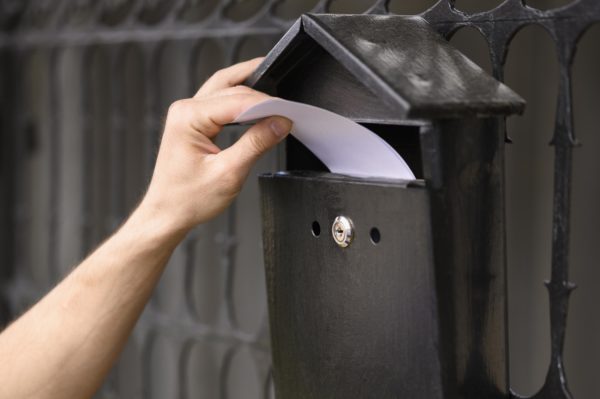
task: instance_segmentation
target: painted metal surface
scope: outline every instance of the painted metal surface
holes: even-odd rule
[[[422,147],[412,151],[423,151],[424,179],[409,187],[370,180],[349,179],[316,172],[295,171],[262,177],[265,258],[276,393],[281,398],[315,398],[334,397],[357,398],[431,397],[450,398],[505,398],[509,397],[506,311],[503,161],[504,138],[496,119],[492,118],[445,120],[421,127]],[[356,233],[353,243],[343,250],[331,242],[310,234],[311,223],[330,224],[340,213],[353,219]],[[368,236],[373,227],[381,233],[380,242],[376,244]],[[366,347],[370,355],[360,352]],[[395,134],[403,135],[399,127]]]
[[[287,76],[297,68],[305,74],[302,62],[316,64],[323,75],[333,80],[329,71],[321,71],[321,55],[314,47],[320,47],[344,69],[351,73],[362,87],[362,91],[370,92],[377,100],[379,107],[388,109],[388,119],[441,118],[480,115],[505,115],[523,112],[524,100],[506,86],[490,76],[447,42],[423,18],[398,16],[308,14],[301,17],[299,25],[293,27],[272,51],[248,83],[258,88],[265,87],[268,91],[270,85],[278,85],[279,81],[288,82]],[[312,80],[306,83],[311,87],[315,85]]]
[[[551,359],[545,384],[533,398],[540,399],[570,398],[563,358],[563,353],[567,319],[569,296],[575,285],[569,281],[569,264],[568,260],[569,248],[572,153],[573,147],[577,145],[573,123],[573,113],[571,69],[577,47],[577,43],[586,30],[600,20],[600,3],[594,0],[579,0],[561,8],[549,10],[540,10],[525,6],[525,1],[515,0],[507,0],[493,10],[472,15],[466,15],[453,9],[453,2],[440,2],[422,15],[427,20],[442,34],[448,37],[462,25],[473,26],[481,32],[489,43],[494,74],[499,80],[503,79],[507,53],[511,40],[521,28],[533,22],[542,26],[549,32],[557,45],[560,69],[559,92],[554,135],[551,144],[555,147],[554,182],[554,193],[551,278],[546,284],[549,292],[551,323]]]
[[[262,176],[265,255],[276,394],[278,398],[293,399],[338,398],[385,398],[412,397],[443,398],[441,365],[437,350],[438,342],[437,310],[433,264],[431,228],[429,222],[428,194],[424,187],[382,183],[339,177],[327,174],[290,173]],[[351,245],[342,248],[326,233],[315,237],[311,232],[311,223],[316,222],[323,226],[330,226],[341,212],[353,220],[355,236]],[[369,232],[374,226],[381,231],[381,241],[376,245],[370,240]]]

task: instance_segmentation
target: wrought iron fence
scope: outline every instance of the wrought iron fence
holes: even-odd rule
[[[213,70],[267,51],[301,12],[418,12],[449,40],[462,27],[476,28],[487,41],[493,74],[502,81],[510,42],[522,28],[534,24],[544,28],[556,44],[559,69],[559,87],[554,134],[554,177],[551,278],[547,285],[550,295],[551,361],[546,382],[538,398],[569,398],[562,358],[569,296],[574,286],[568,279],[573,148],[577,143],[573,126],[572,65],[579,40],[589,27],[600,20],[600,1],[576,0],[561,7],[544,10],[527,6],[520,0],[507,0],[485,12],[466,13],[452,0],[431,1],[235,0],[109,0],[97,2],[89,0],[1,0],[0,5],[0,119],[1,239],[0,243],[1,275],[0,321],[8,321],[47,291],[62,275],[120,223],[139,198],[151,172],[166,107],[176,98],[189,96]],[[194,231],[177,250],[156,293],[142,317],[127,348],[98,397],[212,397],[235,398],[272,397],[268,335],[260,243],[257,185],[251,178],[236,204],[223,217]],[[256,167],[261,171],[277,168],[279,162],[273,154]],[[234,128],[220,138],[225,145],[240,133]]]

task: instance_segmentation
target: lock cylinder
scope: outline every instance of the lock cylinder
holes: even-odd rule
[[[352,220],[344,216],[337,216],[333,222],[331,232],[332,232],[332,236],[337,245],[343,248],[348,247],[351,243],[354,237],[354,226]]]

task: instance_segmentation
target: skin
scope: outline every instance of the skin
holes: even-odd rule
[[[0,398],[89,398],[97,391],[122,349],[159,279],[172,252],[192,228],[213,218],[226,209],[239,192],[252,166],[259,157],[280,142],[291,130],[291,121],[281,117],[268,118],[251,127],[237,142],[227,149],[219,148],[212,142],[224,125],[231,122],[246,109],[270,97],[240,85],[258,65],[262,59],[255,59],[217,72],[204,84],[193,98],[177,101],[169,109],[153,176],[144,198],[125,223],[47,295],[0,334]]]

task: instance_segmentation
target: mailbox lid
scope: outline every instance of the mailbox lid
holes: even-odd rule
[[[247,83],[259,90],[286,98],[312,103],[303,91],[316,90],[315,100],[333,90],[334,96],[318,106],[333,105],[334,111],[355,120],[392,121],[420,118],[425,119],[456,118],[479,116],[503,116],[524,111],[525,101],[507,86],[490,75],[449,43],[426,21],[418,16],[380,15],[304,14],[271,51]],[[341,106],[335,103],[335,98],[344,98]],[[339,92],[344,92],[346,97],[339,97]],[[352,101],[352,97],[358,97],[361,101]]]
[[[442,398],[440,357],[437,351],[438,334],[429,210],[428,192],[421,184],[411,185],[406,182],[376,181],[305,172],[262,175],[260,179],[263,204],[263,234],[276,393],[281,398],[388,398],[407,397]],[[340,248],[333,239],[330,229],[335,218],[342,214],[353,221],[355,237],[347,248]],[[380,241],[376,244],[372,242],[369,231],[376,227],[380,233]],[[314,221],[320,225],[320,234],[316,237],[312,230]]]

